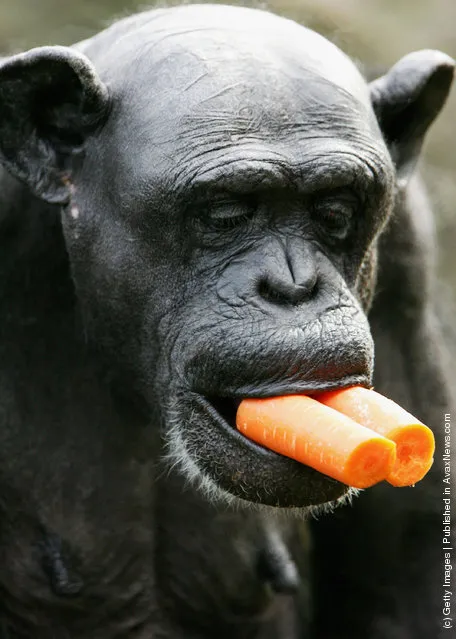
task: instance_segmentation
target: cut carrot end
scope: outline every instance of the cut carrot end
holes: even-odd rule
[[[358,446],[349,459],[344,470],[348,477],[350,477],[350,485],[356,488],[368,488],[378,483],[388,477],[394,468],[396,460],[396,447],[393,441],[387,440],[387,445],[383,437],[374,438]]]
[[[412,485],[419,481],[427,474],[433,463],[433,456],[435,449],[435,440],[432,431],[426,427],[419,425],[412,425],[408,427],[403,427],[391,432],[390,438],[396,443],[397,449],[397,458],[396,463],[391,473],[387,478],[388,482],[397,487],[400,487]]]

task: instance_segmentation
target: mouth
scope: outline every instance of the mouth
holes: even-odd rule
[[[236,415],[240,402],[246,398],[259,398],[298,394],[315,396],[322,392],[368,382],[358,376],[351,376],[333,383],[316,384],[311,387],[278,385],[259,390],[241,388],[231,393],[216,395],[190,392],[183,407],[184,438],[187,449],[195,455],[194,460],[202,474],[225,492],[246,501],[277,507],[302,508],[319,505],[337,500],[351,492],[349,487],[303,464],[265,448],[246,438],[236,427]]]
[[[198,395],[199,401],[205,404],[207,409],[218,422],[223,423],[224,427],[236,430],[236,417],[237,411],[242,400],[249,398],[256,399],[281,396],[302,394],[310,397],[318,397],[318,395],[334,390],[338,390],[356,385],[361,385],[368,386],[368,381],[360,376],[351,376],[338,381],[317,383],[311,387],[296,386],[272,386],[262,391],[253,392],[249,389],[240,389],[231,395],[222,396],[212,395]]]

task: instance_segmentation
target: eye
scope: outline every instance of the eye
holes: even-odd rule
[[[246,197],[241,198],[233,197],[226,197],[218,199],[209,202],[207,216],[209,224],[213,229],[220,230],[235,228],[252,218],[257,209],[257,204],[252,198]]]
[[[348,194],[343,196],[339,195],[321,198],[315,201],[312,206],[312,217],[319,227],[325,238],[338,241],[342,241],[348,238],[354,228],[355,216],[357,205],[357,199],[353,196]]]

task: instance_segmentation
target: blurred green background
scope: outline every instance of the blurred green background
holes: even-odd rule
[[[422,48],[439,48],[456,57],[456,0],[271,0],[267,2],[235,2],[230,4],[256,5],[267,8],[302,22],[326,35],[353,57],[365,64],[380,68],[390,65],[407,52]],[[158,4],[132,0],[0,0],[0,52],[12,52],[40,44],[69,44],[90,36],[117,17]],[[456,90],[453,90],[450,100],[443,115],[434,127],[427,143],[423,168],[435,203],[441,250],[439,268],[443,279],[454,291],[456,284],[456,218],[454,211],[456,200]]]

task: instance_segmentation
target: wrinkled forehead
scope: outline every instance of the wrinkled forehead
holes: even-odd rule
[[[272,73],[293,75],[304,69],[326,78],[330,82],[344,89],[362,102],[368,104],[368,95],[365,83],[352,61],[334,45],[318,34],[290,20],[262,11],[236,7],[209,5],[192,6],[150,12],[148,19],[127,21],[124,32],[111,39],[112,51],[121,67],[122,60],[130,61],[135,65],[145,63],[152,72],[166,66],[171,67],[175,73],[191,73],[191,68],[213,74],[220,72],[247,72],[250,67],[254,72],[267,69]],[[189,66],[179,68],[177,64],[185,61]],[[106,60],[106,46],[101,50]],[[194,63],[190,66],[190,57]]]
[[[170,126],[184,135],[196,125],[229,131],[234,135],[259,133],[265,136],[273,136],[289,126],[309,128],[317,125],[322,130],[327,127],[353,129],[367,128],[372,135],[377,133],[377,124],[366,96],[367,90],[364,81],[343,81],[342,73],[336,79],[318,69],[316,64],[309,64],[305,57],[296,58],[288,51],[281,57],[267,49],[262,56],[238,50],[233,42],[224,46],[204,47],[204,57],[191,48],[175,49],[160,61],[151,59],[146,53],[138,64],[139,73],[122,89],[125,109],[145,130]]]
[[[122,86],[132,104],[149,99],[158,106],[172,102],[174,112],[208,107],[233,109],[237,106],[260,105],[265,99],[270,110],[275,104],[280,112],[286,101],[293,103],[293,96],[296,91],[301,102],[307,97],[308,107],[342,101],[346,107],[351,102],[356,111],[362,104],[369,111],[369,98],[366,83],[350,59],[326,39],[294,22],[265,12],[226,6],[191,6],[157,13],[154,18],[124,34],[115,45],[118,71],[113,83]]]
[[[247,10],[240,15],[223,6],[224,20],[200,19],[196,11],[180,11],[173,20],[159,18],[127,35],[116,44],[117,59],[122,61],[110,85],[118,100],[120,115],[126,127],[118,127],[138,150],[137,160],[142,149],[148,164],[152,146],[156,157],[177,160],[195,159],[195,155],[212,154],[242,146],[244,153],[250,141],[258,146],[258,141],[273,154],[287,154],[289,149],[310,148],[309,141],[332,138],[338,140],[336,146],[342,152],[341,142],[356,144],[358,149],[372,151],[372,140],[377,144],[380,156],[385,151],[376,120],[371,107],[366,83],[354,65],[339,49],[317,34],[293,22],[263,12]],[[346,145],[346,154],[352,150]]]

